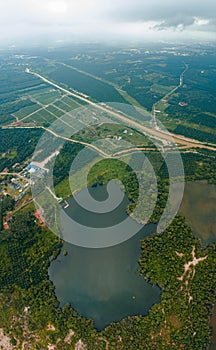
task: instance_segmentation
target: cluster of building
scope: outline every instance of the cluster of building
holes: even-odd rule
[[[15,178],[15,177],[10,180],[9,188],[13,191],[18,191],[19,194],[14,196],[15,201],[21,200],[26,194],[29,187],[30,187],[30,181],[23,183],[20,178]]]
[[[34,215],[36,219],[35,221],[38,220],[40,224],[43,224],[45,221],[44,216],[43,218],[44,213],[42,209],[38,209],[34,214]]]
[[[129,134],[128,129],[127,131],[126,129],[122,132],[124,136],[125,135],[128,134],[129,136],[133,136],[133,134],[131,131]],[[113,138],[117,138],[118,141],[122,140],[123,137],[121,136],[116,136]]]
[[[17,208],[21,205],[26,204],[32,200],[31,194],[29,190],[30,186],[33,182],[29,175],[33,174],[40,177],[44,175],[45,170],[35,165],[31,164],[27,166],[16,163],[11,167],[14,169],[18,169],[22,170],[18,173],[10,173],[8,168],[5,168],[2,172],[0,183],[0,201],[2,201],[4,197],[8,195],[14,199],[15,203],[15,208]],[[12,221],[12,215],[8,214],[2,218],[2,223],[5,230],[9,230],[10,226],[10,222]],[[34,215],[37,222],[37,219],[41,225],[45,222],[43,215],[43,213],[41,210],[37,210]]]
[[[3,223],[4,230],[9,230],[9,222],[12,221],[12,216],[8,215],[6,215],[5,220]]]
[[[28,177],[28,174],[34,174],[36,176],[40,177],[44,176],[45,172],[45,170],[33,164],[28,165],[25,169],[24,168],[21,174],[24,177]]]

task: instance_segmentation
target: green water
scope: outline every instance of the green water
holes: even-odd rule
[[[204,182],[190,182],[185,184],[185,191],[183,201],[180,209],[180,213],[184,215],[188,224],[189,224],[195,234],[202,240],[204,244],[208,244],[216,241],[216,186],[208,184]]]

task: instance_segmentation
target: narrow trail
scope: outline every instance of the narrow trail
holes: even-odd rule
[[[17,176],[22,179],[26,180],[28,183],[29,181],[30,180],[19,173],[15,172],[0,172],[1,177],[2,176],[7,175]]]
[[[183,86],[184,82],[184,75],[188,69],[190,67],[186,64],[185,63],[185,67],[183,71],[180,75],[179,80],[179,84],[177,86],[167,93],[155,103],[153,104],[152,111],[152,118],[154,127],[159,130],[159,128],[157,124],[156,112],[157,106],[160,102],[168,98],[169,97],[176,91],[181,87]]]
[[[189,261],[184,264],[184,270],[183,274],[179,277],[176,279],[181,282],[181,284],[180,291],[185,289],[184,288],[185,286],[185,288],[188,295],[188,302],[190,305],[190,303],[193,299],[192,294],[191,296],[189,282],[191,283],[195,275],[196,271],[196,266],[201,262],[207,259],[208,256],[207,255],[199,258],[196,258],[195,251],[195,246],[193,246],[191,254],[192,256],[192,260]],[[178,256],[181,258],[185,255],[176,251],[177,256]]]

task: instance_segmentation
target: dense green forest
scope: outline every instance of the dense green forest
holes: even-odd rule
[[[12,166],[16,163],[20,163],[24,161],[33,154],[36,146],[39,139],[42,134],[42,130],[38,129],[15,129],[17,130],[11,129],[4,129],[0,128],[0,137],[1,141],[0,146],[0,152],[2,155],[0,159],[0,173],[6,166],[10,170],[12,170]]]
[[[188,137],[208,143],[215,143],[216,141],[216,135],[197,129],[182,125],[178,125],[175,130],[176,135],[177,134],[181,134],[187,137]]]
[[[0,231],[4,230],[3,229],[3,217],[8,211],[12,211],[14,208],[15,201],[14,200],[11,196],[7,195],[5,197],[4,195],[0,201]]]
[[[100,81],[95,82],[95,79],[86,76],[78,72],[68,68],[68,67],[57,65],[55,70],[49,73],[49,77],[55,81],[59,81],[65,84],[72,89],[77,90],[87,95],[89,95],[97,101],[104,102],[117,102],[124,103],[125,101],[117,91],[112,87]]]

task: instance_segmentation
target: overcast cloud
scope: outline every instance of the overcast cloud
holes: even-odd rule
[[[161,39],[188,38],[202,40],[202,39],[211,40],[216,38],[216,23],[215,19],[216,7],[216,1],[212,0],[201,1],[199,0],[182,0],[178,1],[172,0],[91,0],[0,0],[0,38],[1,42],[14,42],[18,39],[31,39],[50,38],[54,40],[62,40],[67,39],[75,40],[81,38],[85,40],[97,40],[102,38],[121,39],[141,39],[145,40],[155,38]]]

